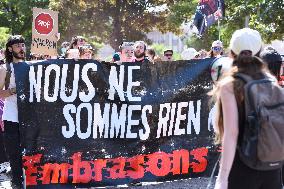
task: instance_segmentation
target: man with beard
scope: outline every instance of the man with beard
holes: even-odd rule
[[[5,99],[3,113],[2,117],[4,122],[4,142],[9,161],[11,166],[12,174],[12,188],[14,189],[23,188],[23,180],[22,161],[20,139],[17,101],[16,88],[15,77],[13,65],[14,64],[25,61],[25,56],[26,52],[25,41],[23,37],[19,35],[16,35],[9,38],[6,44],[5,59],[6,57],[6,67],[2,66],[0,68],[0,98]]]
[[[145,58],[146,44],[142,41],[136,41],[134,45],[134,55],[135,57],[134,62],[143,62],[148,59]]]

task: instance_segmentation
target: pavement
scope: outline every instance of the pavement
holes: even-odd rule
[[[163,182],[139,183],[142,185],[138,186],[134,186],[122,185],[118,187],[101,187],[93,188],[95,187],[87,188],[76,188],[79,189],[92,189],[103,188],[110,189],[121,188],[140,189],[214,189],[215,177],[212,181],[212,182],[211,186],[207,188],[210,178],[204,177],[200,177],[202,178],[193,178],[180,180]],[[12,189],[10,185],[10,179],[4,174],[0,174],[0,189]]]
[[[207,188],[207,186],[209,182],[210,179],[208,178],[202,177],[200,178],[195,178],[179,180],[174,181],[170,181],[158,183],[143,183],[143,185],[141,186],[130,187],[128,188],[135,189],[214,189],[215,178],[213,179],[211,187]]]

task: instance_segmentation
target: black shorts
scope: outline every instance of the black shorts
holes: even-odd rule
[[[280,169],[276,170],[264,171],[260,171],[252,169],[247,166],[241,161],[239,156],[237,152],[236,153],[232,168],[229,176],[228,189],[282,189],[281,178],[281,171]]]

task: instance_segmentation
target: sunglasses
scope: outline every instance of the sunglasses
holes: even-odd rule
[[[166,54],[163,56],[168,56],[166,57],[171,56],[174,54]]]
[[[196,57],[194,58],[199,58],[200,56],[200,54],[198,54],[194,56]]]
[[[212,47],[212,50],[215,51],[221,51],[222,49],[222,47],[216,46],[217,47]]]

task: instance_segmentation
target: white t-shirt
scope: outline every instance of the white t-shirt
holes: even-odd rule
[[[2,118],[4,120],[18,123],[18,114],[17,99],[17,95],[15,94],[5,98],[5,99]],[[14,64],[10,63],[12,73],[11,74],[9,87],[7,88],[15,88],[16,86],[14,70],[13,65]]]

